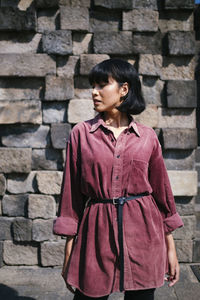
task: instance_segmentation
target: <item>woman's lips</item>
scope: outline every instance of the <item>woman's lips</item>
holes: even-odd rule
[[[99,100],[93,100],[94,105],[101,103],[101,101]]]

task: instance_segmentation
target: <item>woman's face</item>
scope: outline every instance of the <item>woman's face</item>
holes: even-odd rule
[[[126,95],[128,91],[128,84],[124,82],[123,86],[119,86],[118,82],[110,76],[109,79],[108,83],[104,82],[98,84],[96,83],[93,84],[92,99],[93,97],[94,109],[98,112],[111,111],[116,109],[116,107],[120,105],[122,101],[121,98],[122,97]]]

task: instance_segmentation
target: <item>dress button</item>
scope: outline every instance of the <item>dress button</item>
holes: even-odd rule
[[[116,180],[120,179],[119,178],[119,176],[116,176]]]
[[[120,158],[120,155],[117,155],[117,158]]]

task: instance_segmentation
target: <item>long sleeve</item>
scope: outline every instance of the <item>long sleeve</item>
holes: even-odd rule
[[[61,235],[66,235],[73,236],[77,234],[78,227],[80,219],[82,215],[84,208],[84,194],[83,196],[80,189],[80,185],[81,175],[80,177],[81,170],[81,166],[77,152],[78,147],[77,142],[73,137],[73,133],[72,133],[66,147],[66,159],[63,177],[61,192],[61,198],[59,203],[58,216],[54,223],[53,230],[54,234]]]
[[[176,211],[176,207],[169,180],[165,164],[162,156],[162,152],[160,144],[155,133],[154,146],[150,160],[149,165],[149,181],[153,190],[152,194],[156,202],[161,214],[163,218],[165,232],[167,233],[171,232],[177,228],[183,226],[183,223],[179,215]]]

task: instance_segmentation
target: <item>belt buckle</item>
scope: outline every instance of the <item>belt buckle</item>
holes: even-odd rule
[[[115,201],[119,199],[120,198],[113,198],[112,201],[113,199],[113,204],[116,205],[117,205],[119,204]]]

